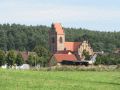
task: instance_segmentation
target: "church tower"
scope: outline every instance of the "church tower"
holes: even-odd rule
[[[51,25],[51,29],[49,33],[49,39],[50,49],[52,53],[54,53],[58,51],[63,51],[64,49],[65,36],[64,31],[62,28],[61,24],[59,23],[55,23]]]

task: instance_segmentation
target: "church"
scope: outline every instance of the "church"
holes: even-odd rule
[[[79,64],[78,62],[79,62],[85,59],[85,57],[83,55],[83,51],[84,51],[88,52],[90,56],[94,55],[94,54],[93,50],[90,45],[87,41],[79,42],[69,42],[65,41],[65,34],[63,29],[60,23],[53,23],[51,26],[51,30],[49,32],[49,42],[50,50],[52,54],[52,56],[49,61],[49,65],[51,66],[65,64],[70,65],[74,63]]]

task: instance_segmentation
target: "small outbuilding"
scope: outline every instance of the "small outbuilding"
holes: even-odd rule
[[[72,62],[77,61],[77,59],[75,55],[73,54],[54,54],[51,58],[49,62],[49,66],[60,65],[64,62]]]

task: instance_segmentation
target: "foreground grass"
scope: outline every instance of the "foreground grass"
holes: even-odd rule
[[[117,71],[113,72],[106,72],[88,71],[53,71],[24,71],[10,70],[6,70],[0,69],[0,90],[120,90],[120,72]]]

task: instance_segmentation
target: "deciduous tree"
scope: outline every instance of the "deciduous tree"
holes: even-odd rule
[[[8,52],[6,60],[8,66],[11,66],[15,64],[15,58],[16,60],[15,54],[13,50],[12,50]]]
[[[1,50],[0,51],[0,66],[4,65],[6,61],[5,60],[5,52]]]
[[[21,54],[22,53],[18,53],[16,57],[15,64],[16,62],[17,66],[19,66],[23,64],[24,62],[23,58]]]

